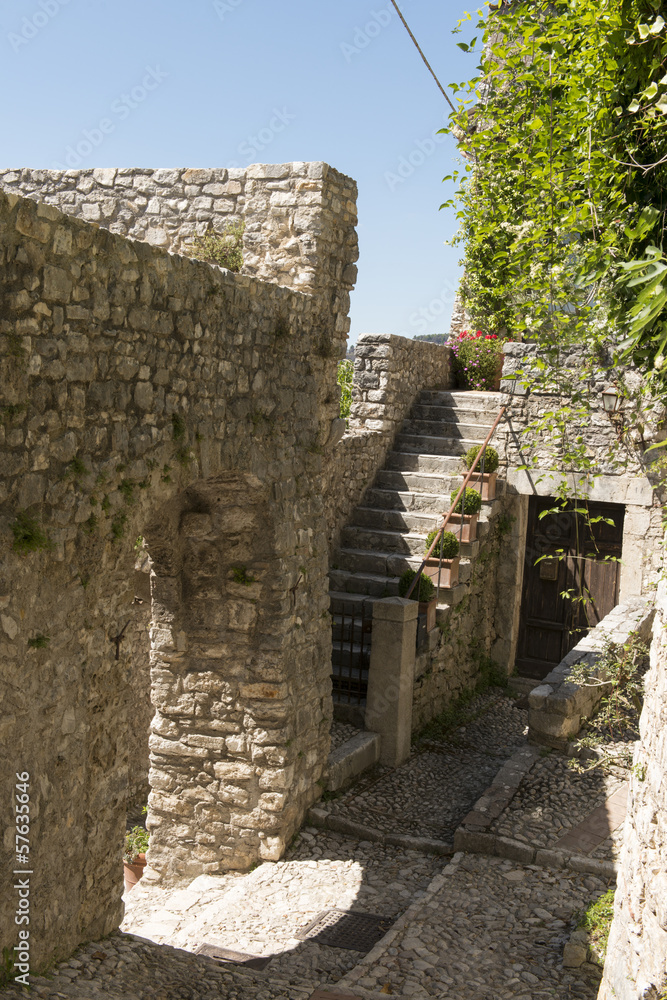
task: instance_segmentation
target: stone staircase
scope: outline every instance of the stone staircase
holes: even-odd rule
[[[425,551],[426,535],[440,524],[451,504],[450,491],[462,485],[465,470],[461,457],[474,444],[481,445],[491,429],[501,405],[500,393],[443,390],[422,392],[397,437],[384,466],[343,530],[339,548],[333,553],[329,575],[333,633],[333,668],[347,674],[360,672],[361,685],[367,680],[370,655],[370,635],[361,643],[364,621],[372,618],[372,600],[398,595],[399,578],[406,569],[419,567]],[[439,590],[438,620],[444,620],[448,608],[459,603],[466,595],[474,561],[489,530],[490,503],[484,503],[479,517],[476,541],[462,544],[458,587]],[[492,442],[502,456],[502,439],[497,430]],[[353,618],[342,621],[341,604]],[[340,701],[334,684],[334,702]],[[497,496],[504,486],[499,481]]]

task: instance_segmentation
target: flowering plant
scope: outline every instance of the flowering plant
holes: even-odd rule
[[[449,340],[448,345],[453,351],[452,367],[457,387],[465,389],[490,391],[494,389],[497,381],[498,371],[502,361],[502,348],[506,338],[500,338],[495,334],[485,334],[480,330],[473,332],[465,330]]]

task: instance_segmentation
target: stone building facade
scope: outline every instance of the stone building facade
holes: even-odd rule
[[[237,275],[122,236],[15,193],[0,194],[2,389],[0,529],[0,678],[4,756],[3,799],[11,802],[16,773],[30,773],[33,967],[117,926],[122,914],[121,853],[132,758],[137,655],[149,648],[154,712],[151,737],[150,862],[157,877],[249,866],[259,858],[278,858],[317,795],[330,741],[331,701],[326,540],[322,493],[323,451],[339,412],[335,361],[345,350],[349,293],[354,274],[354,183],[322,164],[263,168],[265,184],[303,184],[317,253],[280,273],[287,288],[248,274]],[[151,560],[152,622],[147,634],[144,607],[135,603],[135,542],[144,537]],[[3,826],[2,882],[11,886],[16,833],[13,824]],[[13,941],[15,899],[3,892],[0,919],[3,946]],[[275,228],[293,225],[298,209],[275,204]]]

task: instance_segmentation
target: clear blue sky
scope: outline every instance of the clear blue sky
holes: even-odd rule
[[[410,335],[448,331],[461,249],[443,246],[457,228],[452,211],[437,211],[452,189],[440,182],[458,159],[453,138],[435,135],[446,120],[448,108],[389,2],[364,0],[4,0],[0,6],[0,83],[3,91],[1,167],[57,167],[88,133],[100,143],[79,166],[244,166],[252,162],[324,160],[359,182],[359,280],[352,298],[352,342],[364,331]],[[400,7],[444,85],[474,75],[476,58],[462,54],[451,31],[466,9],[459,0],[401,0]],[[96,130],[105,117],[114,127],[105,134]]]

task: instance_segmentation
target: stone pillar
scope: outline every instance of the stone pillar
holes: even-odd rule
[[[380,762],[395,768],[408,759],[410,750],[418,607],[418,602],[392,597],[373,602],[373,630],[365,723],[368,730],[381,734]]]

